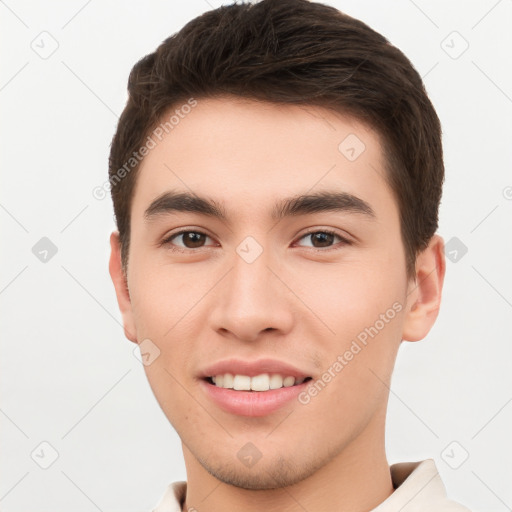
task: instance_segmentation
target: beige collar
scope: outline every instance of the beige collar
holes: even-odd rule
[[[452,501],[448,500],[445,489],[433,459],[417,462],[396,463],[390,467],[392,481],[395,491],[383,502],[371,511],[374,512],[431,512],[435,510],[446,512],[471,512],[466,508]],[[169,485],[164,495],[152,512],[181,512],[185,498],[187,485],[185,481],[178,481]]]

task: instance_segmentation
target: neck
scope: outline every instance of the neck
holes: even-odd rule
[[[255,512],[263,510],[267,512],[329,512],[365,512],[370,511],[385,500],[393,491],[389,465],[386,458],[384,446],[384,417],[373,418],[365,430],[327,463],[309,477],[293,485],[277,489],[263,490],[248,490],[223,483],[208,473],[184,445],[183,449],[187,473],[187,492],[183,511],[193,510],[192,505],[199,510],[207,512],[223,512],[227,510],[244,510],[244,512]]]

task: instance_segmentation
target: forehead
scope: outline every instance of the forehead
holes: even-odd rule
[[[160,131],[149,134],[155,143],[140,165],[132,207],[132,215],[140,217],[151,202],[167,190],[180,191],[211,197],[226,205],[227,215],[233,208],[238,216],[253,215],[256,211],[273,208],[275,200],[320,189],[341,191],[358,196],[370,203],[387,203],[387,208],[395,206],[385,175],[383,154],[378,134],[356,119],[316,106],[282,105],[230,97],[198,100],[195,106],[184,110],[169,123],[165,124],[180,106],[175,106],[162,120]]]

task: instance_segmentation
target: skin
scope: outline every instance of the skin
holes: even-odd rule
[[[358,121],[319,107],[281,106],[229,97],[198,100],[198,104],[145,158],[140,167],[131,210],[131,242],[127,275],[122,272],[118,232],[112,232],[110,270],[128,339],[136,343],[149,338],[161,352],[144,370],[160,406],[182,440],[188,482],[184,511],[193,506],[197,511],[367,511],[377,506],[393,492],[384,446],[384,427],[390,380],[401,340],[416,341],[425,337],[438,315],[445,269],[443,239],[437,234],[417,258],[415,277],[408,280],[396,201],[386,179],[379,135]],[[252,360],[267,357],[289,362],[317,380],[349,347],[358,334],[396,303],[402,308],[307,405],[294,400],[272,414],[261,417],[244,417],[221,411],[202,391],[197,372],[212,362],[233,357]],[[323,190],[345,191],[369,203],[376,217],[352,212],[320,212],[273,221],[270,215],[275,201],[292,195]],[[226,222],[192,212],[167,213],[147,222],[143,214],[152,201],[167,190],[190,191],[222,203],[228,215]],[[248,264],[235,250],[247,236],[252,236],[264,250],[254,262]],[[350,133],[365,143],[365,151],[351,162],[337,148]],[[161,246],[160,241],[183,228],[205,233],[202,244],[187,245],[182,235]],[[243,464],[236,455],[246,443],[253,443],[262,456],[251,468]],[[304,234],[330,228],[351,243],[343,243],[336,236],[321,244]],[[172,244],[189,252],[172,252]]]

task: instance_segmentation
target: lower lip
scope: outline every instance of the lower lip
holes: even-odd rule
[[[227,412],[243,416],[258,417],[268,415],[282,407],[295,398],[303,391],[310,381],[304,382],[301,384],[262,392],[256,391],[239,391],[218,387],[205,380],[201,380],[201,385],[209,397],[222,409]]]

